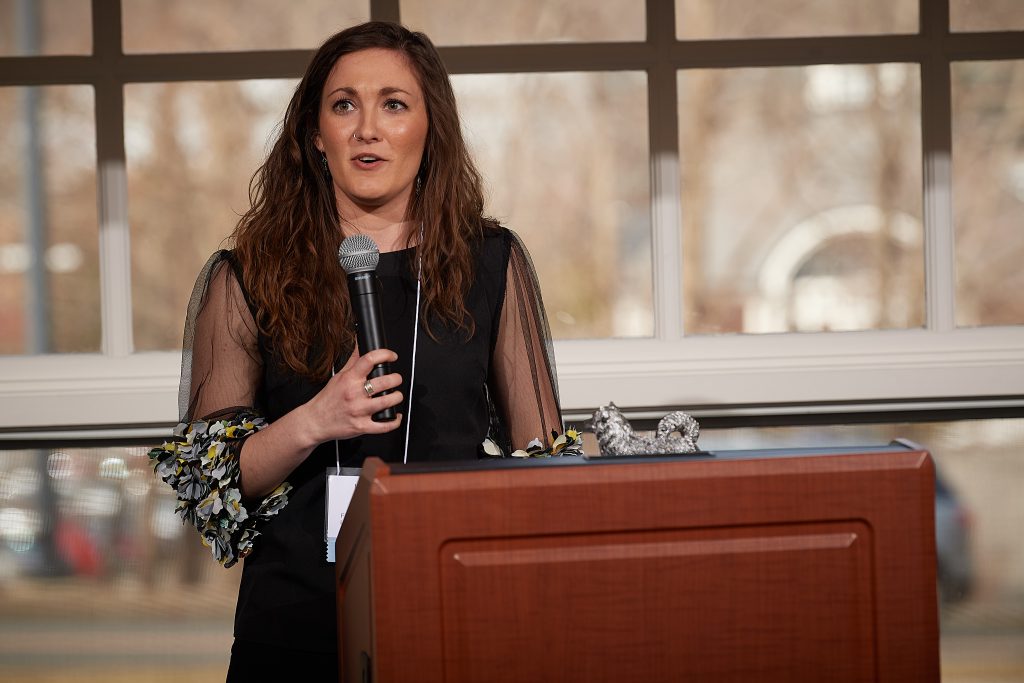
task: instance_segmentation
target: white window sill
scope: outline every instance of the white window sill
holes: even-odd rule
[[[726,414],[766,405],[772,412],[828,412],[833,402],[885,404],[998,401],[1000,405],[1024,400],[1024,327],[955,330],[943,333],[920,330],[884,332],[697,337],[677,341],[629,340],[564,341],[555,345],[563,412],[577,417],[610,400],[635,413],[670,408],[702,408],[705,413]],[[0,430],[118,425],[171,425],[176,422],[180,359],[178,353],[167,352],[115,357],[82,354],[0,358]]]

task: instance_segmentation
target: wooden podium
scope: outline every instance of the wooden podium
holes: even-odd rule
[[[337,555],[340,654],[344,681],[401,682],[750,681],[939,681],[934,525],[934,469],[928,453],[912,445],[895,444],[883,447],[774,451],[738,451],[665,458],[576,458],[389,466],[376,459],[368,459],[338,540]]]

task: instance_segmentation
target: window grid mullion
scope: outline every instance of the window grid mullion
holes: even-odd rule
[[[647,67],[649,134],[650,199],[654,330],[655,339],[674,342],[683,336],[683,278],[681,204],[677,80],[675,67],[667,60],[654,59]],[[675,41],[674,3],[647,0],[647,42],[654,46],[654,55],[666,55]]]
[[[100,279],[101,325],[102,335],[101,348],[103,355],[119,357],[128,356],[133,352],[133,331],[131,285],[131,253],[127,205],[127,185],[124,140],[123,84],[118,66],[124,58],[122,51],[121,9],[119,0],[93,0],[92,9],[93,31],[93,59],[104,67],[94,82],[95,98]]]
[[[387,21],[400,22],[400,0],[369,0],[370,19],[376,21]]]
[[[921,34],[926,38],[928,49],[921,59],[921,124],[923,164],[923,218],[924,226],[926,326],[930,331],[945,332],[955,329],[955,245],[952,206],[952,158],[950,59],[945,49],[949,31],[949,0],[920,0]]]

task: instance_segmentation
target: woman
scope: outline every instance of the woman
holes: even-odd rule
[[[506,451],[561,429],[550,341],[536,278],[527,253],[514,235],[483,216],[481,181],[463,142],[453,91],[436,50],[426,37],[390,23],[372,22],[345,30],[328,40],[314,56],[287,109],[279,138],[252,182],[252,206],[234,231],[234,251],[215,254],[199,277],[187,317],[181,395],[183,441],[154,451],[158,471],[178,488],[184,516],[197,524],[217,558],[229,566],[244,556],[229,679],[268,678],[277,662],[292,674],[297,660],[318,669],[323,678],[337,679],[334,569],[324,561],[324,473],[337,464],[358,467],[369,454],[401,462],[408,442],[408,461],[477,458],[495,423]],[[391,348],[357,354],[345,277],[335,257],[343,237],[366,234],[378,244],[385,332]],[[370,415],[393,405],[400,416],[391,422],[374,422]],[[394,372],[367,382],[372,366],[389,361]]]

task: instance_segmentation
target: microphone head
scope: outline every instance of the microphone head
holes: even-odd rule
[[[380,255],[378,246],[371,237],[363,234],[356,234],[344,239],[338,251],[338,257],[341,267],[349,274],[374,272],[378,264]]]

